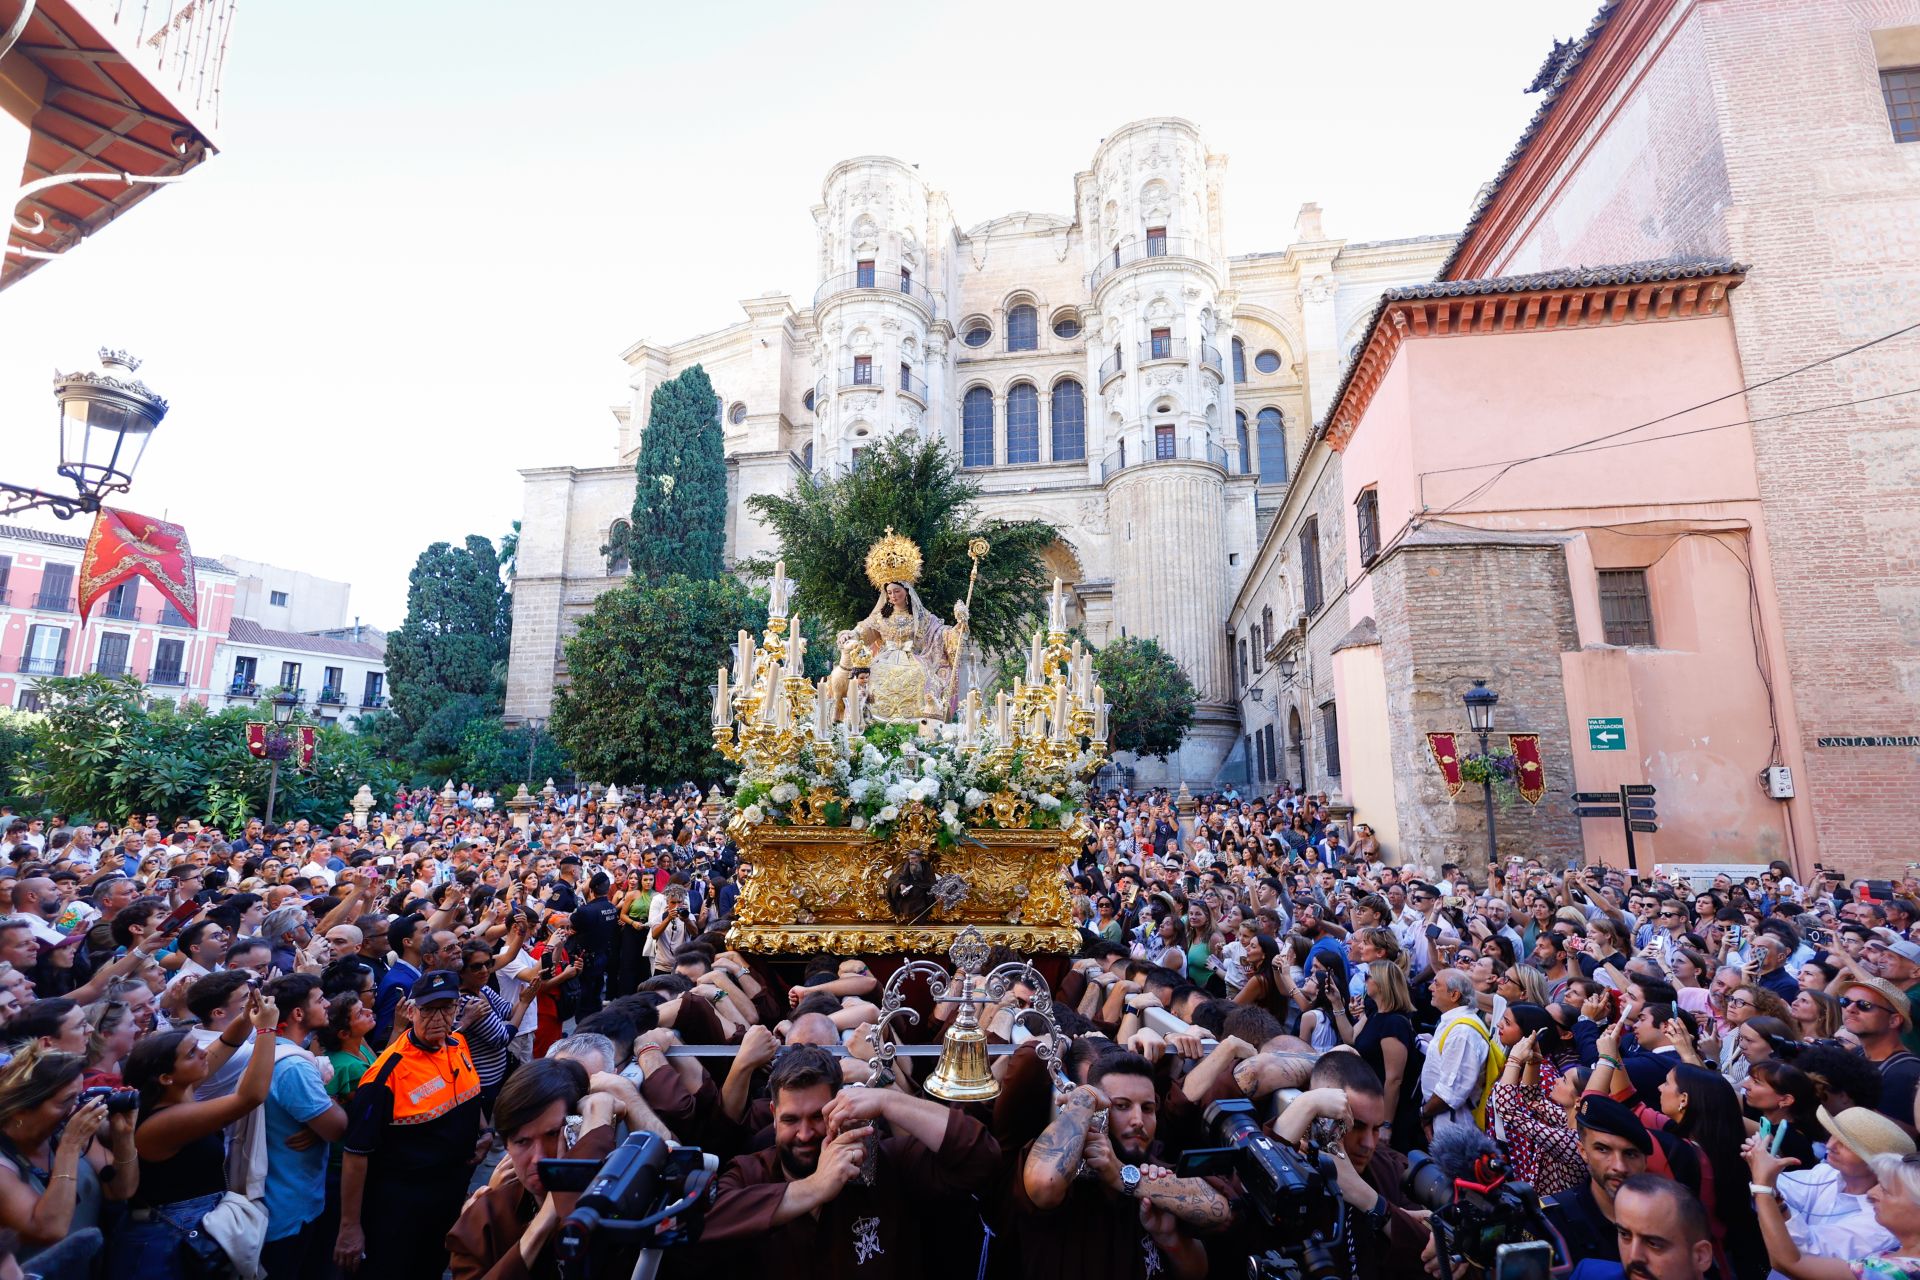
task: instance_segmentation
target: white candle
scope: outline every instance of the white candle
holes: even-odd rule
[[[755,679],[758,654],[758,649],[755,639],[750,633],[742,632],[744,640],[743,671],[739,682],[743,688],[750,688]]]
[[[731,714],[729,704],[729,674],[726,666],[719,666],[718,671],[718,682],[713,712],[713,726],[724,727],[731,725]]]
[[[1056,633],[1065,631],[1064,616],[1063,583],[1061,578],[1056,576],[1053,581],[1053,586],[1050,604],[1050,629]]]
[[[1005,690],[997,691],[994,712],[994,731],[998,745],[1003,748],[1008,745],[1007,710],[1008,695]]]
[[[832,710],[832,700],[823,686],[815,688],[813,735],[817,742],[824,743],[828,741],[831,735]]]
[[[1053,737],[1064,738],[1067,732],[1069,705],[1069,692],[1067,682],[1063,679],[1055,685],[1055,696],[1053,716],[1054,722]]]
[[[804,658],[807,642],[800,629],[800,620],[797,615],[793,620],[790,630],[791,640],[789,645],[791,674],[796,677],[804,676]]]
[[[865,688],[859,681],[853,681],[849,687],[846,707],[845,720],[850,738],[861,733],[864,726]]]

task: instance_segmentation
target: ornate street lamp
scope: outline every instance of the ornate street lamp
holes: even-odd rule
[[[271,711],[273,726],[273,739],[267,743],[270,765],[270,780],[264,821],[268,825],[272,825],[277,792],[278,776],[282,759],[289,753],[292,743],[285,731],[292,721],[298,706],[297,692],[282,688],[272,699]]]
[[[133,377],[141,362],[126,352],[100,349],[101,372],[79,372],[56,376],[54,392],[60,411],[60,454],[57,472],[73,484],[77,496],[69,497],[0,481],[0,516],[34,509],[46,509],[62,520],[99,510],[106,496],[127,491],[150,438],[169,408],[166,400]]]
[[[1485,680],[1474,680],[1472,688],[1463,695],[1470,727],[1478,738],[1481,758],[1486,759],[1489,747],[1489,737],[1499,696],[1495,691],[1487,688]],[[1489,869],[1497,865],[1495,814],[1493,783],[1490,775],[1483,783],[1485,812],[1487,828],[1487,852]]]

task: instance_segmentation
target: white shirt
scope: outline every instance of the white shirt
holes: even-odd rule
[[[651,936],[647,945],[647,953],[656,973],[670,972],[674,965],[673,952],[686,942],[688,934],[688,922],[677,920],[655,935]],[[650,904],[648,925],[649,931],[666,918],[669,902],[668,894],[661,892],[654,895]]]
[[[500,993],[510,1005],[517,1001],[525,982],[538,975],[540,968],[539,962],[532,959],[523,946],[507,964],[496,972]],[[515,1030],[516,1035],[532,1033],[537,1029],[539,1000],[531,1000],[528,1005],[519,1025]]]
[[[1804,1254],[1852,1261],[1871,1257],[1897,1244],[1896,1238],[1876,1221],[1868,1196],[1845,1193],[1839,1171],[1824,1162],[1810,1170],[1784,1172],[1778,1179],[1778,1188],[1789,1211],[1787,1226],[1791,1237]]]
[[[1471,1127],[1477,1127],[1473,1112],[1483,1090],[1489,1045],[1486,1029],[1471,1006],[1463,1004],[1447,1011],[1436,1026],[1421,1073],[1421,1090],[1424,1095],[1439,1097],[1448,1104],[1448,1111],[1435,1119],[1448,1118]],[[1455,1027],[1463,1021],[1473,1022],[1471,1027]]]

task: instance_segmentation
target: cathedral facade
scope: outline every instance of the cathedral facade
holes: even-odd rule
[[[1089,169],[1075,176],[1072,214],[1014,213],[962,228],[946,194],[930,186],[914,164],[868,155],[834,165],[812,214],[818,232],[817,289],[807,300],[772,294],[743,301],[741,322],[673,344],[639,343],[625,351],[631,400],[617,407],[618,451],[602,466],[526,469],[506,713],[515,720],[544,718],[566,674],[564,641],[597,596],[625,575],[600,552],[635,496],[634,464],[654,388],[699,363],[717,389],[728,464],[730,561],[771,551],[772,537],[743,507],[751,494],[788,492],[802,472],[851,466],[879,436],[904,430],[944,440],[981,485],[983,515],[1047,520],[1061,530],[1048,567],[1071,587],[1070,618],[1097,644],[1125,635],[1154,637],[1186,667],[1200,696],[1193,733],[1172,760],[1135,762],[1137,781],[1206,783],[1244,771],[1227,613],[1382,291],[1431,278],[1452,247],[1452,236],[1352,244],[1326,235],[1317,205],[1302,206],[1288,247],[1232,257],[1225,250],[1226,157],[1208,151],[1195,125],[1172,117],[1130,122],[1097,145]],[[944,618],[953,602],[927,601]]]

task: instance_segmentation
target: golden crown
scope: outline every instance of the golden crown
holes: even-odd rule
[[[922,556],[920,550],[912,540],[894,533],[892,526],[888,526],[883,537],[872,545],[866,559],[866,569],[870,582],[878,589],[883,589],[890,582],[916,584],[922,568]]]

